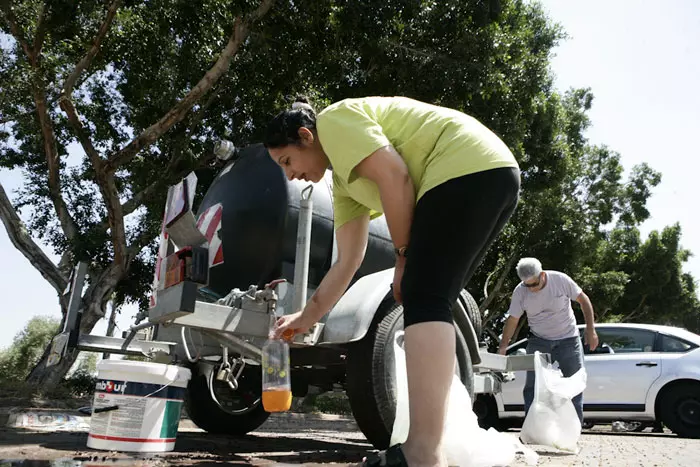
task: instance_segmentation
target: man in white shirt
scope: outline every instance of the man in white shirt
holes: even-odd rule
[[[510,307],[508,311],[509,316],[504,327],[499,353],[504,355],[511,339],[523,314],[527,313],[530,334],[528,338],[527,353],[531,354],[537,351],[550,354],[553,362],[557,361],[564,377],[571,376],[584,366],[583,349],[571,303],[572,299],[581,305],[586,324],[585,339],[592,351],[598,346],[598,337],[594,327],[594,317],[593,308],[589,298],[575,282],[567,275],[557,271],[543,270],[540,261],[535,258],[522,258],[515,269],[522,282],[513,291]],[[534,372],[529,370],[523,392],[526,415],[532,403],[534,396]],[[583,423],[583,393],[571,399],[580,419]]]

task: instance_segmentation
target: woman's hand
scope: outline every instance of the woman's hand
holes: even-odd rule
[[[292,330],[295,334],[306,333],[316,322],[304,315],[303,311],[302,311],[291,314],[282,316],[276,322],[276,326],[273,333],[273,337],[278,339],[281,338],[285,331]]]

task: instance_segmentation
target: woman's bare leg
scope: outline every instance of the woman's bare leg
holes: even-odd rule
[[[409,399],[410,425],[408,437],[402,449],[410,467],[444,467],[441,445],[448,399],[455,368],[455,331],[453,325],[443,322],[421,322],[405,328],[405,344]]]

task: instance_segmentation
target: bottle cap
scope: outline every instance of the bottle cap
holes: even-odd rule
[[[282,334],[282,338],[285,340],[291,341],[293,338],[295,334],[295,330],[290,328],[287,328]]]

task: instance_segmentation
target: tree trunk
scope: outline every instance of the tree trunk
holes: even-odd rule
[[[113,0],[109,7],[104,21],[91,47],[66,80],[59,103],[74,133],[93,165],[95,180],[106,208],[114,256],[112,264],[103,271],[91,271],[90,285],[81,300],[80,334],[89,334],[95,325],[105,314],[105,307],[117,284],[128,273],[131,260],[151,240],[146,229],[128,247],[124,227],[124,214],[114,174],[123,165],[135,157],[140,150],[150,145],[177,123],[183,120],[203,95],[207,94],[229,67],[232,60],[246,40],[253,24],[269,11],[275,0],[261,0],[257,9],[245,17],[236,18],[229,41],[214,65],[193,88],[155,123],[146,129],[125,147],[103,160],[90,139],[71,100],[72,90],[84,70],[87,69],[98,52],[102,41],[108,32],[121,0]],[[13,35],[26,54],[33,73],[32,89],[48,167],[48,193],[64,234],[71,243],[80,233],[62,196],[60,174],[60,161],[54,129],[47,100],[46,84],[40,72],[40,50],[45,31],[40,20],[36,40],[33,46],[27,41],[11,8],[0,2],[5,18]],[[60,283],[60,272],[69,269],[70,263],[77,260],[65,251],[57,268],[54,264],[44,265],[38,253],[39,248],[28,235],[22,235],[21,224],[10,202],[0,197],[0,217],[5,223],[13,242],[58,291],[60,301],[63,288]],[[50,388],[59,383],[75,361],[78,352],[73,352],[52,367],[45,366],[51,349],[49,345],[28,377],[27,382]]]
[[[89,334],[100,319],[104,317],[106,305],[123,273],[119,266],[115,265],[109,268],[93,275],[95,282],[89,286],[82,299],[82,314],[79,327],[81,334]],[[70,352],[56,365],[47,368],[46,364],[51,346],[47,346],[39,362],[32,370],[26,380],[28,383],[47,388],[55,387],[64,377],[75,361],[79,353],[78,351]]]

